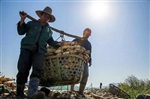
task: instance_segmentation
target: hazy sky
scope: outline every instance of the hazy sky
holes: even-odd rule
[[[110,83],[114,83],[123,82],[129,76],[133,75],[140,79],[150,79],[149,55],[149,32],[150,4],[148,0],[113,0],[105,1],[97,0],[93,2],[91,0],[85,1],[87,0],[61,0],[48,0],[50,1],[42,0],[34,0],[34,2],[29,0],[1,0],[0,3],[0,64],[1,68],[0,69],[1,72],[8,77],[12,77],[15,78],[17,73],[17,65],[18,59],[20,52],[20,41],[24,36],[18,35],[17,30],[17,22],[20,20],[19,11],[24,11],[26,12],[38,20],[38,17],[35,12],[37,10],[43,10],[47,5],[53,9],[53,14],[56,18],[55,22],[49,24],[52,26],[59,29],[71,34],[82,36],[83,30],[87,27],[91,28],[92,32],[92,35],[89,39],[92,45],[92,65],[89,69],[89,79],[87,85],[88,87],[92,82],[94,87],[98,87],[101,81],[103,85],[107,85]],[[53,38],[56,39],[59,37],[59,33],[53,32]],[[65,36],[66,41],[70,41],[74,39]],[[30,21],[26,18],[26,22]]]

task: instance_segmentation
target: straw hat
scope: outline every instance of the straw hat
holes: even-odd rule
[[[37,10],[36,13],[39,17],[41,17],[41,13],[44,13],[42,12],[49,14],[50,15],[50,19],[49,22],[54,22],[55,20],[55,18],[52,14],[52,9],[50,7],[46,7],[43,11],[41,10]]]

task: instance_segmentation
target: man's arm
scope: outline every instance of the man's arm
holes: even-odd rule
[[[23,23],[24,24],[20,25],[20,20],[17,25],[17,30],[19,35],[24,35],[27,31],[27,24]]]
[[[55,39],[51,38],[53,37],[49,38],[47,42],[49,45],[49,46],[53,46],[55,48],[61,47],[60,46],[59,42],[53,40]]]
[[[21,19],[20,20],[17,25],[17,30],[19,35],[22,35],[26,33],[27,31],[27,26],[24,21],[25,21],[27,14],[26,13],[24,14],[20,14]]]
[[[89,66],[93,65],[92,64],[92,60],[91,56],[92,50],[92,46],[90,42],[89,47],[90,52],[89,55],[90,59],[89,60]]]

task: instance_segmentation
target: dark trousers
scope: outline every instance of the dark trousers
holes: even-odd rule
[[[38,53],[38,51],[34,50],[35,51],[26,49],[21,49],[21,50],[18,62],[18,69],[17,80],[17,84],[20,85],[24,85],[27,81],[29,74],[30,69],[32,68],[32,72],[31,73],[30,78],[39,78],[40,76],[40,75],[42,68],[44,60],[44,53]]]
[[[80,83],[82,84],[86,84],[89,76],[89,70],[88,63],[86,63],[84,67],[83,75]]]

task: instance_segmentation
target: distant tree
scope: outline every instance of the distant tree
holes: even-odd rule
[[[150,80],[146,79],[146,80],[136,78],[136,77],[132,75],[130,76],[126,79],[125,78],[125,82],[120,84],[119,87],[120,88],[129,94],[131,97],[133,99],[139,94],[150,94]]]

